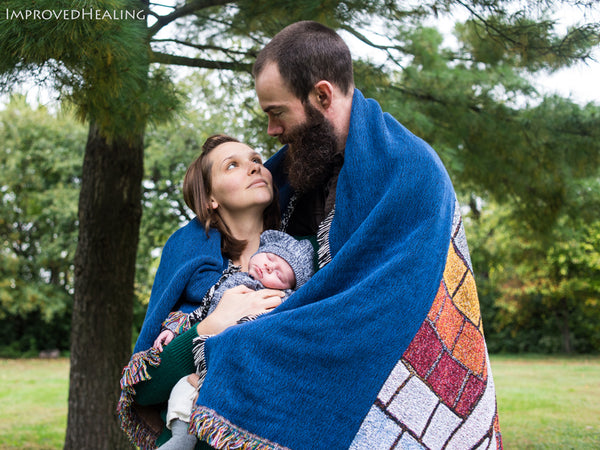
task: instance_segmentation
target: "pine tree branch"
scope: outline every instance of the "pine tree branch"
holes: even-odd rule
[[[366,44],[376,49],[382,50],[386,52],[390,60],[400,67],[402,67],[401,61],[399,61],[392,55],[391,50],[396,50],[402,53],[408,53],[407,49],[401,47],[396,45],[394,46],[377,44],[372,41],[364,35],[356,30],[356,29],[349,26],[344,25],[340,27]]]
[[[176,9],[171,13],[164,16],[161,16],[153,26],[149,28],[149,37],[153,36],[161,30],[165,26],[175,21],[180,18],[194,13],[199,10],[214,6],[221,6],[234,2],[231,0],[193,0]]]
[[[168,5],[154,2],[150,2],[149,5],[151,6],[158,7],[162,7],[166,8],[175,9],[176,7],[172,5]]]
[[[234,50],[214,45],[209,45],[195,44],[190,42],[184,41],[177,39],[156,39],[151,41],[154,43],[173,43],[181,45],[199,50],[213,50],[220,51],[226,54],[231,54],[245,56],[254,56],[245,51],[239,50]]]
[[[596,36],[596,42],[598,42],[597,36],[600,28],[600,24],[596,23],[587,24],[581,27],[577,27],[568,31],[558,44],[536,45],[530,45],[528,46],[511,36],[503,29],[494,25],[484,17],[476,12],[474,8],[461,0],[456,2],[464,7],[471,15],[480,21],[489,36],[496,41],[503,43],[505,49],[509,50],[507,43],[510,44],[521,53],[526,53],[529,48],[538,51],[544,55],[549,54],[553,54],[566,60],[577,60],[584,61],[591,57],[591,49],[589,44],[585,50],[575,51],[569,44],[573,36],[585,39]],[[532,25],[524,26],[519,27],[521,31],[528,27],[532,28],[544,22],[554,26],[557,21],[543,21]]]
[[[390,88],[410,97],[427,102],[436,103],[442,105],[448,106],[450,103],[442,98],[435,97],[432,93],[428,92],[420,92],[415,89],[408,89],[402,86],[391,84]],[[486,111],[479,106],[472,104],[468,104],[468,109],[476,113],[483,113]]]
[[[152,63],[158,63],[170,65],[174,65],[194,67],[223,70],[242,71],[251,73],[252,68],[252,64],[248,63],[225,61],[220,61],[208,60],[200,58],[193,58],[182,56],[174,55],[153,51],[150,58]]]
[[[346,31],[354,36],[366,44],[374,48],[387,51],[392,50],[397,50],[402,52],[407,53],[407,49],[396,45],[394,46],[377,44],[372,41],[364,35],[357,31],[357,29],[343,24],[340,28]]]

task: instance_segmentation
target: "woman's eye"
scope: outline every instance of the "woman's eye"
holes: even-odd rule
[[[232,162],[227,165],[226,170],[231,170],[233,168],[237,167],[237,163],[233,162]]]

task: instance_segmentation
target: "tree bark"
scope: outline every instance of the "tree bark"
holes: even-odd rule
[[[116,407],[119,396],[119,381],[122,367],[126,364],[131,354],[131,331],[136,257],[141,216],[141,185],[143,174],[143,134],[133,141],[116,138],[109,142],[101,135],[97,126],[91,122],[83,165],[82,183],[79,204],[79,237],[75,260],[74,299],[71,338],[71,358],[68,418],[65,449],[111,449],[132,448],[118,425]]]
[[[560,301],[560,309],[558,312],[558,316],[561,334],[562,345],[562,349],[563,353],[567,354],[571,354],[573,351],[571,333],[569,325],[569,320],[570,316],[568,300],[563,297]]]

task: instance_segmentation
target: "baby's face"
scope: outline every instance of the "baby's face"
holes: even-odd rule
[[[248,273],[255,279],[261,282],[265,287],[273,289],[292,289],[296,282],[294,273],[290,265],[281,257],[272,253],[257,253],[250,259],[249,264]]]

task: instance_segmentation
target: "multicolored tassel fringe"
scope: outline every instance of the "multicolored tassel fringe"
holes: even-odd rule
[[[148,365],[155,367],[159,366],[161,361],[159,350],[152,348],[148,350],[133,355],[129,363],[123,370],[120,382],[122,392],[117,407],[118,415],[121,427],[132,442],[143,450],[156,448],[156,441],[159,435],[153,430],[146,423],[137,413],[134,408],[135,392],[134,384],[151,379],[147,371]]]
[[[176,336],[186,331],[190,329],[191,325],[190,324],[189,315],[180,311],[176,311],[169,314],[167,318],[162,324],[162,329],[167,328],[174,332]]]
[[[191,415],[190,426],[188,432],[195,435],[200,440],[205,441],[212,446],[219,449],[238,450],[286,450],[287,448],[271,442],[238,427],[234,425],[219,415],[214,411],[205,407],[198,407],[193,410]]]

